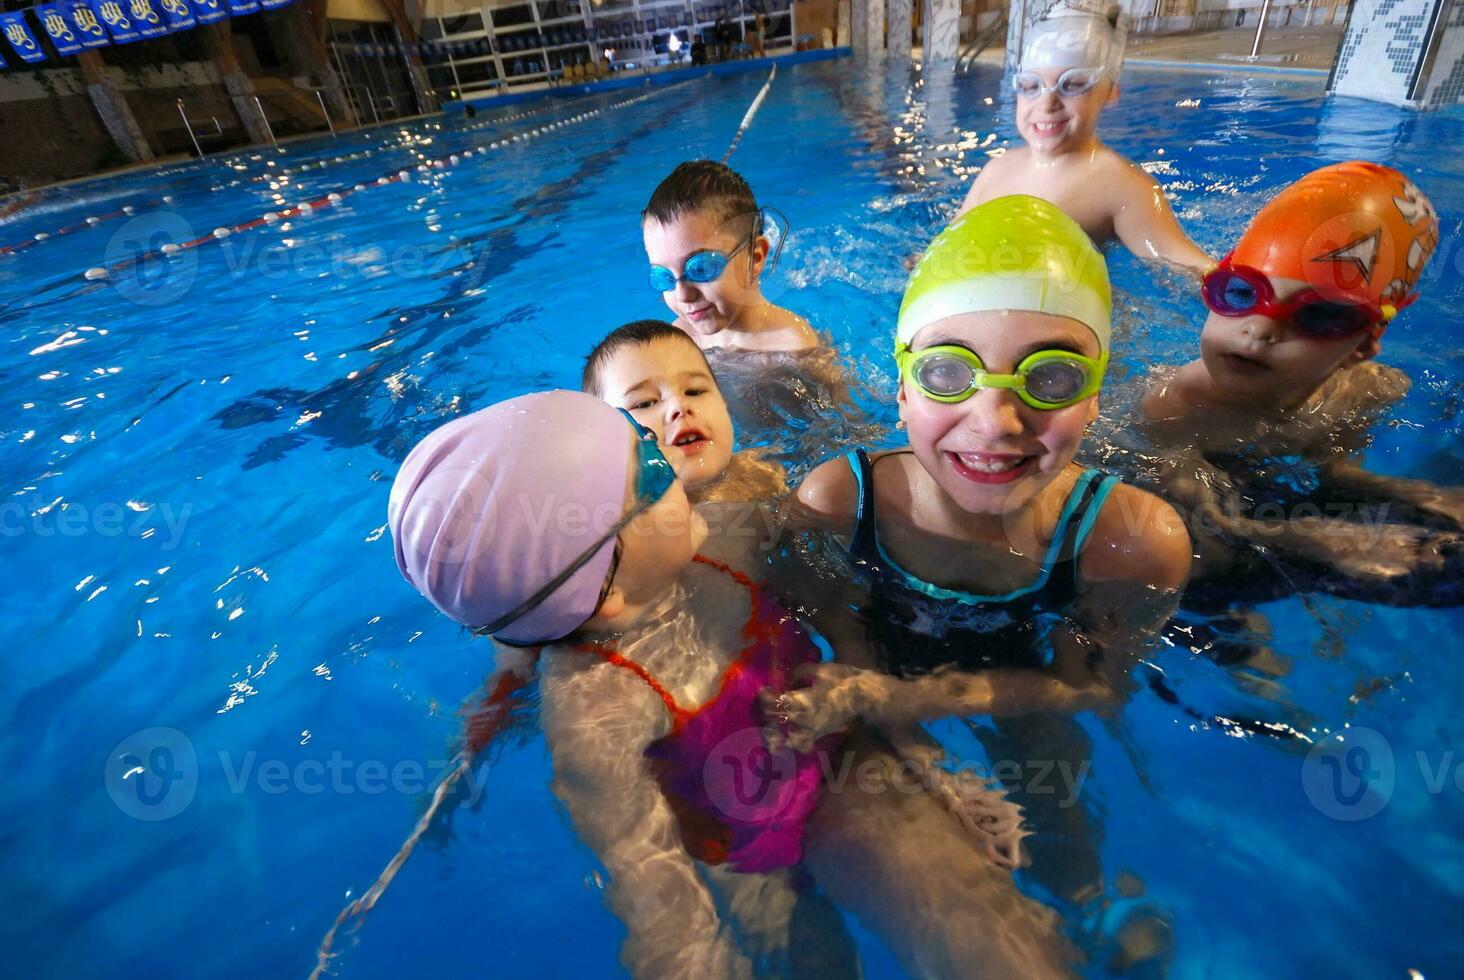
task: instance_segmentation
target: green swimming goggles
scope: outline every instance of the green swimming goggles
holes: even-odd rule
[[[1100,388],[1106,367],[1106,355],[1097,360],[1066,350],[1042,350],[1025,357],[1013,374],[990,373],[976,354],[960,345],[938,345],[916,351],[901,346],[896,353],[896,360],[902,377],[929,399],[944,403],[960,403],[982,388],[1004,388],[1014,391],[1025,404],[1038,410],[1055,410],[1068,407],[1095,395]]]

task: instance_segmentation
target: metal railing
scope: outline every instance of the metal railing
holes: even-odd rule
[[[955,67],[956,72],[966,73],[979,55],[999,38],[1004,37],[1008,26],[1008,12],[1002,9],[995,21],[980,31],[972,41],[958,56]]]
[[[225,128],[216,115],[210,115],[203,119],[190,118],[184,99],[176,99],[176,106],[198,157],[205,156],[200,140],[226,137]],[[252,93],[248,98],[252,101],[271,145],[278,146],[278,139],[262,99],[281,98],[296,100],[297,105],[309,105],[309,100],[299,102],[294,93],[280,92]],[[322,92],[318,89],[298,89],[300,95],[309,92],[315,95],[321,117],[332,136],[338,138],[339,134],[330,115]],[[236,112],[244,111],[235,101]],[[205,130],[211,124],[213,132]],[[249,132],[246,124],[245,133]]]
[[[189,118],[183,100],[177,99],[176,104],[190,138],[199,157],[204,157],[193,123]],[[216,116],[209,116],[215,128],[215,133],[205,135],[209,137],[216,136],[223,136],[223,128]]]
[[[278,145],[272,126],[260,98],[284,99],[301,106],[310,103],[306,93],[315,95],[315,101],[319,108],[319,114],[331,135],[338,138],[338,133],[331,117],[321,88],[306,88],[297,86],[292,92],[274,92],[254,93],[253,99],[259,111],[266,130],[272,143]],[[304,102],[299,101],[304,96]]]

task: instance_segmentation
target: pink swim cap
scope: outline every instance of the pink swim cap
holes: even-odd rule
[[[597,398],[579,392],[551,391],[511,399],[451,422],[433,431],[409,454],[395,480],[387,512],[398,567],[404,577],[437,608],[465,626],[478,629],[513,610],[557,576],[613,528],[625,513],[633,431],[621,413]],[[613,538],[542,603],[495,633],[498,638],[515,643],[545,642],[567,636],[593,615],[614,551]]]

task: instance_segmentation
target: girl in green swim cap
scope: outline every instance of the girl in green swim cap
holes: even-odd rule
[[[820,603],[820,626],[833,640],[839,663],[825,666],[813,688],[783,696],[780,708],[812,736],[857,715],[882,726],[904,755],[938,756],[913,725],[945,716],[993,715],[1014,759],[1059,759],[1083,748],[1065,732],[1017,718],[1035,712],[1073,712],[1116,700],[1141,642],[1166,620],[1189,570],[1191,545],[1182,520],[1165,501],[1073,461],[1097,408],[1110,342],[1110,289],[1104,261],[1080,227],[1054,206],[1037,198],[1011,195],[974,208],[933,240],[911,277],[899,315],[895,351],[900,380],[897,400],[909,447],[875,454],[859,450],[816,467],[796,491],[799,508],[814,526],[832,533],[857,574]],[[1063,897],[1077,897],[1099,882],[1096,847],[1082,847],[1083,829],[1070,826],[1038,840],[1078,847],[1076,852],[1037,858],[1035,873],[1068,872],[1046,884]],[[1033,811],[1051,810],[1058,796],[1017,800]],[[947,785],[952,806],[959,810],[965,787]],[[1081,821],[1081,809],[1069,806],[1063,822]]]

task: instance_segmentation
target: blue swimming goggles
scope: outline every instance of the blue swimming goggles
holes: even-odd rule
[[[660,450],[655,433],[635,420],[623,407],[620,412],[636,431],[638,460],[634,502],[625,515],[603,536],[574,560],[570,565],[517,607],[488,625],[472,630],[476,635],[491,635],[504,629],[540,605],[562,586],[609,542],[617,537],[636,517],[662,499],[677,479],[675,470]],[[525,644],[498,640],[512,646],[537,646],[537,643]],[[613,562],[607,583],[613,578],[617,562]]]
[[[757,221],[748,236],[728,253],[712,250],[701,251],[689,257],[684,263],[682,275],[678,277],[667,268],[659,265],[651,265],[648,274],[648,282],[653,290],[663,293],[676,289],[679,282],[708,283],[715,281],[723,274],[732,258],[754,241],[761,231],[761,221]]]

